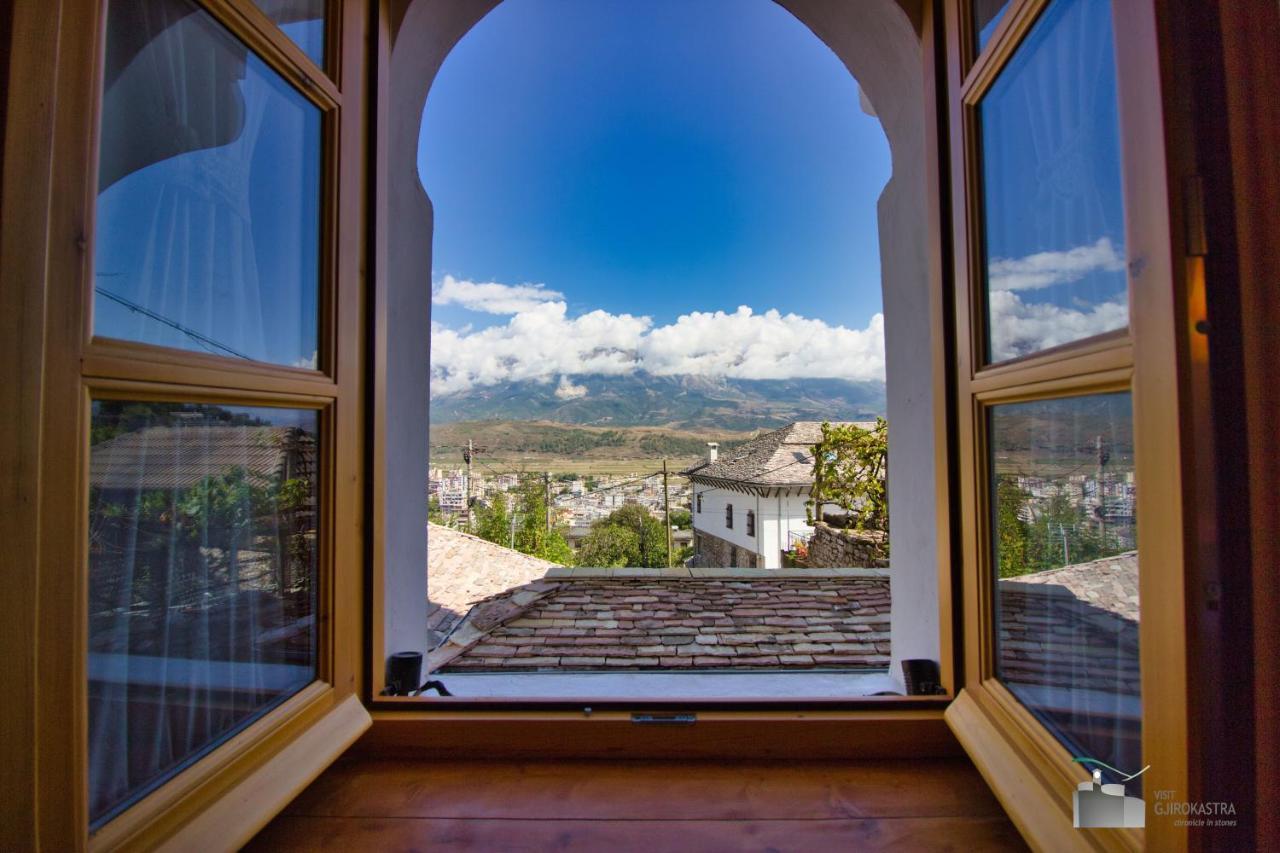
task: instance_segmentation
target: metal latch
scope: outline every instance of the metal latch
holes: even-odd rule
[[[692,713],[633,713],[630,718],[634,724],[649,725],[693,725],[696,721],[696,714]]]

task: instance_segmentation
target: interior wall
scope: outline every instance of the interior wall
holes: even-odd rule
[[[815,33],[848,68],[886,131],[894,171],[879,200],[878,209],[886,347],[887,410],[891,431],[889,456],[893,614],[893,675],[901,680],[899,660],[916,657],[938,659],[940,644],[938,609],[938,540],[936,447],[942,443],[933,378],[932,348],[920,344],[934,326],[928,269],[925,94],[919,0],[863,0],[854,7],[822,0],[776,0]],[[390,63],[388,148],[387,384],[384,488],[386,589],[396,590],[384,604],[387,651],[422,649],[426,635],[426,541],[428,442],[429,339],[432,209],[417,173],[417,144],[422,111],[434,77],[452,47],[501,0],[409,0],[392,5],[393,42]]]

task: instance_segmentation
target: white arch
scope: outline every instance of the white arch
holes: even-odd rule
[[[839,5],[826,0],[778,0],[834,52],[858,82],[888,138],[894,170],[877,203],[886,345],[887,413],[892,427],[889,459],[893,617],[891,675],[902,680],[897,661],[915,657],[939,659],[938,588],[940,476],[934,448],[944,441],[934,388],[943,366],[930,330],[942,328],[930,278],[926,98],[918,0],[867,0]],[[379,177],[386,201],[385,304],[379,310],[385,331],[381,356],[386,370],[385,430],[382,472],[385,525],[378,545],[384,549],[385,587],[396,591],[383,602],[386,650],[422,649],[425,639],[427,501],[424,475],[428,466],[429,341],[432,205],[417,176],[417,151],[423,106],[439,68],[456,43],[502,0],[404,0],[394,8],[386,134],[387,173]]]

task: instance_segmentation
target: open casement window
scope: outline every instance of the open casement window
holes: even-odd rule
[[[366,5],[235,0],[107,0],[65,3],[53,51],[23,41],[21,62],[57,81],[53,141],[45,157],[55,187],[44,213],[51,237],[45,274],[23,282],[24,293],[49,305],[44,330],[38,613],[35,652],[39,696],[58,696],[58,709],[43,701],[35,733],[39,845],[44,849],[148,847],[167,839],[192,850],[244,841],[368,726],[358,696],[359,609],[334,603],[359,600],[361,579],[362,235],[360,204]]]
[[[1176,849],[1173,821],[1158,824],[1151,818],[1156,791],[1186,791],[1184,650],[1175,322],[1153,4],[1142,0],[1014,0],[1004,3],[952,1],[946,10],[955,267],[957,423],[963,568],[963,682],[947,719],[1026,837],[1047,847]],[[1101,769],[1103,784],[1117,785],[1149,764],[1149,772],[1127,781],[1126,794],[1146,798],[1146,827],[1073,832],[1073,795]]]

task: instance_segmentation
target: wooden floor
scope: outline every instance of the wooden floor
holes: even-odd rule
[[[791,764],[658,762],[622,763],[586,762],[342,761],[325,773],[247,847],[257,851],[323,850],[594,851],[826,851],[849,850],[971,851],[1027,849],[979,775],[967,761],[950,759]]]

